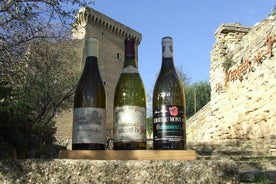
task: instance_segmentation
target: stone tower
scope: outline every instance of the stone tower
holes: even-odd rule
[[[72,32],[72,36],[75,41],[76,39],[82,56],[83,64],[85,59],[84,52],[85,39],[89,37],[96,37],[99,41],[99,64],[101,76],[106,88],[107,104],[106,114],[107,126],[107,136],[112,136],[113,122],[113,101],[115,88],[121,72],[123,66],[124,58],[124,42],[125,38],[130,37],[135,38],[137,46],[138,46],[142,38],[142,34],[107,16],[91,8],[83,7],[79,11],[76,17],[76,23],[75,27]],[[72,123],[72,110],[67,114],[66,112],[66,117],[60,117],[57,119],[62,119],[63,123]],[[72,124],[71,127],[67,127],[68,138],[70,141],[69,135],[71,130]]]

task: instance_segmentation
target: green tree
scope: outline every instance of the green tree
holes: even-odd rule
[[[32,152],[32,156],[39,156],[43,146],[50,144],[54,141],[55,123],[53,118],[60,108],[66,108],[66,100],[70,100],[78,74],[75,65],[81,59],[76,57],[77,48],[70,42],[66,41],[69,37],[75,12],[81,6],[85,5],[86,1],[82,0],[62,0],[58,1],[46,0],[28,1],[4,0],[0,2],[0,70],[1,74],[0,83],[0,148],[0,157],[10,157],[11,153],[17,154],[17,156],[23,158]]]
[[[210,97],[211,97],[210,93],[211,91],[210,84],[207,82],[202,81],[191,85],[185,85],[186,106],[186,113],[187,118],[189,118],[193,115],[210,101]]]
[[[35,156],[40,156],[44,146],[54,143],[55,124],[54,117],[59,110],[67,108],[70,103],[80,71],[80,66],[76,63],[81,63],[77,56],[77,52],[72,43],[59,41],[54,43],[50,42],[38,42],[30,45],[30,52],[26,54],[25,59],[18,62],[14,68],[19,68],[14,72],[13,87],[12,84],[9,93],[3,93],[7,96],[2,100],[0,114],[4,121],[1,122],[0,135],[0,139],[7,149],[17,153],[18,157],[25,158],[30,152]]]
[[[152,116],[151,116],[147,118],[146,121],[147,131],[149,136],[151,136],[153,132],[153,125],[152,120]]]

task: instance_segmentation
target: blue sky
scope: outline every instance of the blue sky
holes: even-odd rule
[[[224,23],[229,23],[238,22],[245,26],[252,26],[266,18],[271,13],[276,2],[275,0],[170,0],[115,0],[96,0],[92,8],[126,25],[142,34],[142,40],[138,48],[138,59],[139,71],[144,83],[147,93],[151,94],[156,78],[161,66],[161,39],[165,36],[171,36],[174,40],[174,60],[176,68],[181,68],[190,80],[190,84],[201,81],[209,81],[210,53],[215,42],[214,33],[219,26]]]

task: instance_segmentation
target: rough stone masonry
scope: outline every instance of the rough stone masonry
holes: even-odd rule
[[[187,121],[187,133],[188,143],[197,143],[202,142],[214,144],[219,144],[228,141],[250,141],[254,143],[250,146],[264,146],[268,151],[276,146],[276,45],[276,16],[270,16],[253,27],[246,27],[242,26],[238,23],[221,25],[215,33],[216,42],[211,53],[210,82],[211,88],[211,101],[200,111]],[[256,145],[261,140],[263,140],[263,145]]]

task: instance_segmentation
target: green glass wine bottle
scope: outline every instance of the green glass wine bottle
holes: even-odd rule
[[[86,60],[84,68],[80,79],[77,86],[74,98],[73,126],[72,137],[72,150],[104,150],[106,142],[106,97],[105,90],[100,74],[98,64],[98,49],[99,41],[94,38],[88,38],[85,43],[86,55]]]
[[[146,99],[144,85],[138,71],[136,55],[136,42],[134,38],[127,38],[125,41],[125,59],[123,68],[116,87],[114,97],[114,120],[113,129],[114,141],[113,145],[114,150],[127,150],[146,149]]]
[[[158,77],[154,86],[153,99],[153,149],[157,150],[162,149],[179,150],[186,149],[185,126],[185,105],[184,86],[179,77],[176,71],[174,66],[173,53],[173,39],[170,37],[164,37],[162,40],[162,64],[160,72]]]

